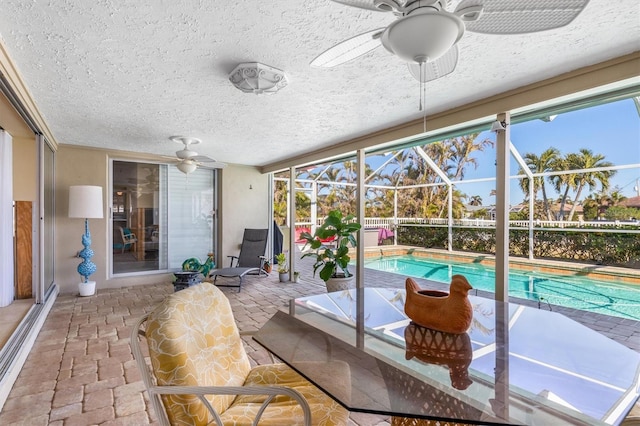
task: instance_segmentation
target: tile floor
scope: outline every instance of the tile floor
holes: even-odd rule
[[[174,291],[166,276],[158,276],[159,284],[100,291],[95,296],[83,298],[73,295],[60,295],[55,303],[17,380],[0,414],[0,425],[122,425],[138,425],[153,424],[155,419],[130,350],[129,342],[131,327],[135,320],[150,310],[164,297]],[[230,299],[240,330],[256,330],[280,307],[290,299],[325,291],[322,281],[303,272],[300,284],[280,283],[275,273],[268,277],[247,277],[241,293],[231,287],[222,289]],[[628,320],[620,320],[568,310],[567,315],[640,352],[640,323]],[[397,287],[403,286],[403,277],[367,269],[366,281],[375,285]],[[352,413],[352,423],[358,425],[388,425],[387,418]],[[257,363],[268,362],[269,358],[264,350],[253,341],[247,340],[247,353]],[[637,404],[634,414],[640,411]]]

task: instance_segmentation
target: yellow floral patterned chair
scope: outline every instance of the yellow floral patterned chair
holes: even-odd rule
[[[227,298],[221,291],[211,284],[205,282],[169,296],[149,314],[139,320],[132,331],[131,346],[158,420],[161,424],[184,425],[216,424],[221,425],[347,425],[349,412],[285,364],[260,365],[252,368],[246,353]],[[152,370],[151,374],[142,351],[138,335],[146,337]]]

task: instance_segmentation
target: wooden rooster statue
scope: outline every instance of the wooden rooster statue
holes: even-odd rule
[[[465,277],[461,275],[453,275],[449,293],[435,290],[421,290],[417,283],[411,278],[406,278],[406,290],[405,313],[412,321],[419,325],[444,332],[457,334],[466,332],[471,324],[473,313],[472,307],[467,295],[472,288]]]

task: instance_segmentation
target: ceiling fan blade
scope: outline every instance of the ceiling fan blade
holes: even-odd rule
[[[458,14],[466,8],[476,6],[481,3],[482,11],[474,22],[465,22],[466,29],[473,32],[488,34],[522,34],[543,31],[561,27],[567,25],[582,12],[590,0],[543,0],[532,2],[527,2],[520,0],[484,0],[480,2],[476,0],[463,0],[457,7],[454,13]]]
[[[216,160],[212,158],[205,155],[196,155],[190,158],[190,159],[195,161],[198,162],[216,162]]]
[[[317,67],[330,68],[345,63],[369,52],[380,46],[380,37],[385,28],[379,28],[356,36],[342,42],[326,50],[311,61],[310,66]]]
[[[376,7],[373,0],[331,0],[334,2],[348,6],[356,7],[358,8],[376,11],[382,11]]]
[[[201,167],[205,169],[221,169],[227,166],[227,164],[222,162],[214,161],[215,162],[204,164],[200,164],[199,167]]]
[[[430,81],[443,77],[454,71],[458,60],[458,49],[456,45],[454,45],[442,56],[434,61],[426,62],[420,68],[420,65],[416,63],[409,63],[408,67],[411,74],[415,79],[424,83]]]

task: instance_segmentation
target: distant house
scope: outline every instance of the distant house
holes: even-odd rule
[[[631,197],[627,198],[619,203],[617,204],[620,206],[635,208],[640,208],[640,196],[635,196],[637,197]]]
[[[465,204],[465,208],[464,217],[465,219],[474,216],[475,213],[482,210],[488,211],[489,207],[480,205],[475,205]]]
[[[528,208],[528,205],[524,204],[516,204],[518,205],[511,206],[509,209],[509,213],[518,213]],[[490,220],[496,220],[496,205],[492,205],[488,207],[485,207],[487,210],[488,215]]]
[[[556,203],[549,206],[552,212],[552,216],[556,218],[562,217],[566,220],[568,220],[569,214],[573,207],[573,204],[566,203],[563,209],[561,214],[561,203]],[[574,213],[573,221],[583,221],[584,218],[584,214],[582,205],[578,205],[575,210]]]

